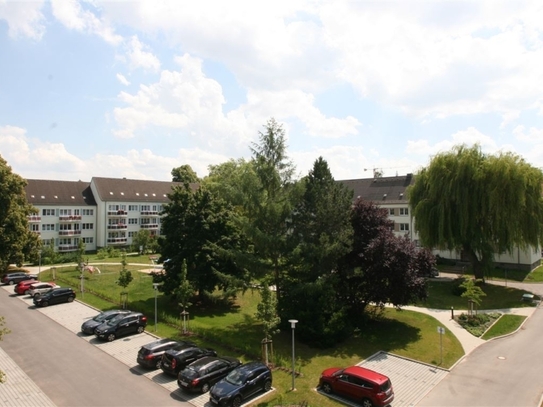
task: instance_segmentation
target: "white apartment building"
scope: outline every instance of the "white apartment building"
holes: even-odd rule
[[[52,240],[56,250],[60,252],[76,251],[80,241],[84,242],[86,251],[94,251],[100,248],[110,246],[124,247],[132,244],[132,238],[139,230],[146,229],[153,235],[159,235],[163,205],[169,201],[168,195],[178,183],[170,182],[93,177],[90,183],[84,182],[40,180],[32,179],[27,180],[26,193],[28,202],[39,210],[38,214],[29,217],[29,224],[32,231],[39,234],[44,245],[49,245]]]
[[[414,229],[415,222],[406,192],[409,185],[415,181],[412,173],[403,176],[370,178],[338,181],[354,191],[354,199],[360,198],[371,201],[375,204],[388,210],[390,220],[394,221],[394,233],[398,236],[407,236],[419,246],[418,235]],[[495,254],[494,262],[497,266],[521,269],[531,270],[540,265],[541,261],[541,251],[538,247],[524,250],[517,248],[511,253]],[[454,260],[460,263],[467,263],[469,259],[461,253],[454,251],[433,250],[434,255],[438,255],[444,258]]]

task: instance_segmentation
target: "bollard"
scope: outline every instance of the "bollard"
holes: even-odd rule
[[[451,306],[451,319],[454,319],[454,308],[455,307]]]

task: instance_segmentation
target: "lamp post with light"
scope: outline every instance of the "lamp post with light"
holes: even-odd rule
[[[155,294],[155,332],[157,332],[157,301],[158,285],[160,284],[156,283],[153,283],[153,286]]]
[[[294,319],[289,320],[290,324],[291,322],[292,334],[292,389],[290,390],[294,391],[295,389],[295,326],[298,321]]]

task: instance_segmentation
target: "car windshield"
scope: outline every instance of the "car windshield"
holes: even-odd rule
[[[333,376],[337,376],[342,374],[344,371],[344,369],[341,369],[333,373]]]
[[[98,322],[102,322],[110,318],[111,318],[111,314],[101,313],[93,318],[94,321]]]
[[[390,389],[391,385],[391,384],[389,380],[388,380],[382,384],[381,385],[380,387],[383,392],[389,391],[387,390]]]
[[[233,370],[226,376],[225,380],[231,384],[239,386],[243,384],[245,382],[247,374],[243,371],[239,370]]]
[[[123,318],[125,316],[121,315],[118,315],[108,321],[107,324],[111,326],[117,325]]]

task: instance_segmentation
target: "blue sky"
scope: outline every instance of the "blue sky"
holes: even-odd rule
[[[0,0],[0,154],[16,173],[26,178],[89,181],[93,176],[170,180],[172,168],[189,163],[199,176],[207,175],[208,166],[239,158],[250,158],[250,146],[271,116],[281,123],[287,131],[288,153],[300,177],[308,173],[317,157],[324,157],[336,180],[372,177],[372,169],[379,169],[386,177],[414,172],[429,164],[431,157],[458,144],[480,144],[485,153],[514,152],[536,167],[543,167],[543,4],[539,1],[441,1],[437,0],[355,1],[176,1],[172,0],[126,1],[22,1]]]

